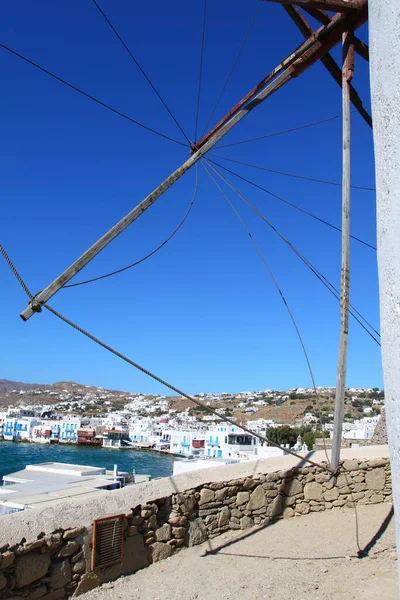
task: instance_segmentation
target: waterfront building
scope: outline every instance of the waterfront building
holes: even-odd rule
[[[60,443],[77,443],[77,433],[81,426],[81,420],[78,418],[71,418],[69,419],[63,419],[59,422],[60,430],[59,439]]]
[[[115,449],[119,449],[126,446],[129,439],[128,430],[124,428],[125,429],[117,429],[114,428],[110,429],[105,429],[103,436],[103,447]]]
[[[32,433],[31,441],[39,443],[58,443],[60,434],[60,427],[57,421],[48,420],[46,421],[41,421],[41,425],[34,426]]]
[[[162,439],[167,439],[170,443],[170,452],[176,454],[191,455],[204,453],[205,440],[205,435],[196,430],[175,430],[163,431]],[[203,441],[203,443],[199,443],[197,442]]]
[[[255,450],[260,442],[257,437],[244,433],[239,427],[226,424],[220,425],[208,431],[205,442],[205,455],[210,457],[225,458],[230,458],[255,455]]]
[[[33,417],[24,417],[22,418],[5,416],[3,428],[3,439],[9,441],[31,441],[33,428],[38,425],[40,425],[40,421]]]
[[[103,435],[104,427],[94,427],[89,426],[78,429],[77,434],[77,443],[79,444],[93,446],[101,446],[103,442]]]

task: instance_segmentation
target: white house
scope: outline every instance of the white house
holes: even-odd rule
[[[40,421],[32,417],[26,417],[22,418],[16,417],[10,417],[6,416],[4,420],[3,431],[3,436],[4,440],[11,441],[30,441],[32,438],[32,433],[33,429],[36,425],[40,425]]]
[[[255,455],[255,450],[259,443],[258,438],[244,432],[239,428],[235,426],[226,424],[219,425],[207,432],[205,443],[205,456],[221,458],[234,458]]]

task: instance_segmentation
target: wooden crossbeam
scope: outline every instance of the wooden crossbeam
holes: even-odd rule
[[[340,0],[263,0],[266,1],[273,2],[277,2],[283,5],[296,5],[302,7],[307,7],[326,10],[330,10],[330,11],[347,13],[360,8],[360,4],[359,0],[346,0],[348,1]]]
[[[298,8],[294,6],[283,6],[288,15],[290,16],[301,32],[307,39],[313,32],[312,28]],[[328,52],[320,58],[322,63],[341,88],[342,85],[342,71],[333,58]],[[372,118],[364,107],[362,101],[354,87],[349,83],[350,93],[350,99],[353,105],[371,128],[372,126]]]
[[[305,5],[301,8],[321,24],[326,25],[330,22],[332,18],[329,14],[322,10],[314,8]],[[354,50],[365,60],[369,63],[369,49],[368,45],[363,42],[355,36],[353,36],[354,46]]]

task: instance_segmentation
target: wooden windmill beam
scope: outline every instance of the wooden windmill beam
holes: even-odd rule
[[[294,6],[282,6],[305,37],[312,35],[312,28],[298,8]],[[342,71],[333,58],[328,52],[325,55],[321,57],[321,62],[332,76],[339,86],[342,86]],[[353,105],[370,127],[372,127],[372,118],[364,107],[362,101],[354,87],[349,82],[350,95],[350,99]]]
[[[342,182],[342,245],[341,278],[340,313],[341,320],[335,403],[331,464],[332,471],[336,471],[339,467],[344,413],[344,405],[347,365],[348,343],[349,314],[350,280],[350,144],[351,140],[350,129],[350,83],[354,73],[354,47],[352,30],[348,30],[343,36],[342,97],[343,119],[343,159]]]
[[[309,7],[318,9],[331,10],[329,11],[348,13],[355,10],[359,9],[362,3],[358,0],[288,0],[265,0],[263,1],[276,2],[285,5],[295,5],[303,7]]]
[[[314,8],[305,5],[301,8],[319,22],[324,25],[328,24],[332,18],[329,14],[322,10]],[[368,45],[363,42],[355,36],[353,36],[354,46],[354,50],[363,58],[367,61],[369,61],[369,49]]]

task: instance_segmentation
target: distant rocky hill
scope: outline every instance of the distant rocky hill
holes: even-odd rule
[[[35,384],[12,381],[5,379],[0,379],[0,393],[5,394],[14,390],[18,391],[22,390],[23,391],[37,389],[46,389],[51,386],[43,384]]]
[[[91,386],[80,384],[73,382],[58,382],[51,384],[25,383],[4,379],[0,379],[0,406],[7,407],[21,404],[30,405],[56,404],[61,400],[69,396],[81,398],[89,394],[97,394],[102,393],[113,396],[129,395],[128,393],[115,390],[105,390],[96,386]]]

